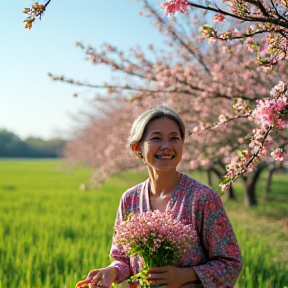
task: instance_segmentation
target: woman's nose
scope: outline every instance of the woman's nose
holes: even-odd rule
[[[163,139],[163,141],[161,145],[161,148],[162,150],[169,149],[171,146],[169,139]]]

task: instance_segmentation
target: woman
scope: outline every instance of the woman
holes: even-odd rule
[[[191,224],[191,233],[195,234],[197,244],[193,246],[189,252],[189,257],[185,257],[183,267],[177,267],[172,265],[149,269],[149,280],[152,285],[164,285],[168,287],[224,287],[233,287],[241,270],[242,265],[240,251],[232,227],[224,210],[220,198],[213,190],[177,171],[177,166],[181,160],[185,135],[185,126],[177,114],[168,108],[160,107],[145,112],[137,118],[133,124],[129,140],[131,148],[136,155],[144,161],[147,166],[149,177],[146,181],[131,188],[123,194],[117,215],[116,224],[123,220],[131,213],[139,213],[151,210],[165,211],[169,209],[178,220],[186,224]],[[105,268],[90,271],[85,283],[89,282],[91,287],[95,287],[99,284],[108,288],[113,283],[121,283],[132,275],[138,273],[141,268],[141,263],[137,257],[127,257],[116,244],[113,244],[110,253],[114,260],[112,264]]]

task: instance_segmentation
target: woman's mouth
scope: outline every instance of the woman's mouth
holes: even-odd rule
[[[176,156],[174,155],[155,155],[156,158],[162,160],[170,160],[174,158]]]

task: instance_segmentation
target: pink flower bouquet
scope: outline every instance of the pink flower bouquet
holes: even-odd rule
[[[147,280],[147,274],[150,268],[155,267],[159,267],[173,264],[177,265],[189,247],[193,244],[193,240],[190,226],[177,221],[170,212],[163,213],[157,210],[137,214],[133,214],[128,216],[126,221],[121,222],[115,226],[115,238],[116,242],[128,256],[138,255],[142,257],[144,264],[140,272],[130,278],[130,282],[139,281],[141,287],[148,287],[151,285]]]

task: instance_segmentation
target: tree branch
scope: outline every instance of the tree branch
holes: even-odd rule
[[[238,19],[243,21],[252,22],[271,23],[281,27],[288,28],[288,22],[285,18],[281,17],[280,19],[260,17],[246,16],[241,16],[230,13],[223,10],[219,8],[215,8],[194,3],[190,2],[188,2],[189,5],[193,7],[199,8],[199,9],[211,11],[215,12],[220,13],[227,16]]]

